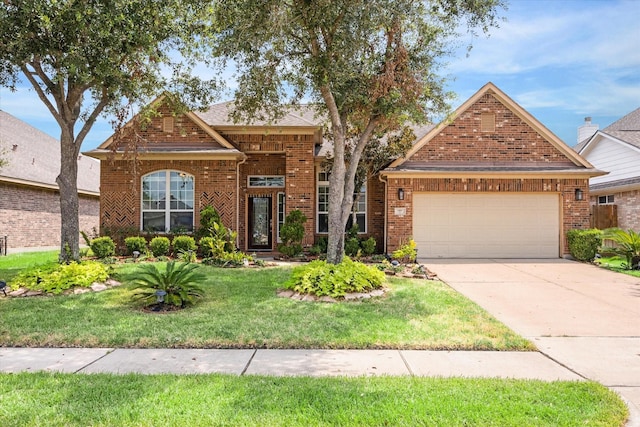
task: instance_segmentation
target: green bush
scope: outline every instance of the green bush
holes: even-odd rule
[[[411,238],[407,243],[403,245],[397,250],[392,252],[392,258],[399,261],[404,262],[415,262],[417,257],[417,247],[416,242]]]
[[[352,257],[357,256],[360,250],[360,242],[358,238],[356,237],[349,237],[345,242],[345,254]]]
[[[612,247],[607,248],[617,255],[625,257],[626,261],[625,266],[628,269],[632,269],[637,267],[640,260],[640,234],[630,229],[626,231],[619,228],[610,228],[603,231],[603,239],[610,240],[616,245]]]
[[[367,239],[362,241],[361,243],[362,253],[366,256],[372,255],[376,250],[376,242],[375,238],[371,237]]]
[[[203,280],[205,276],[195,271],[200,267],[196,264],[177,264],[173,261],[167,263],[164,270],[158,269],[157,264],[145,264],[137,271],[137,275],[134,298],[144,301],[149,305],[157,303],[158,296],[157,291],[164,291],[163,300],[162,304],[183,307],[204,296],[204,289],[197,283]]]
[[[306,216],[299,210],[293,210],[286,216],[285,221],[280,230],[280,236],[282,243],[278,245],[278,251],[289,257],[293,257],[302,253],[302,247],[301,243],[304,237],[304,224],[307,220]]]
[[[12,282],[11,287],[16,288],[23,287],[32,290],[39,290],[48,293],[58,294],[73,287],[89,287],[95,282],[104,282],[108,277],[108,271],[104,264],[94,261],[86,261],[81,263],[72,262],[68,264],[50,264],[29,269],[22,272],[16,276]]]
[[[201,238],[198,243],[203,258],[211,257],[214,251],[214,238],[209,236],[206,236]]]
[[[601,230],[595,229],[588,229],[584,230],[580,229],[572,229],[567,232],[568,245],[570,253],[576,260],[583,261],[590,261],[594,259],[598,250],[602,243],[603,234]]]
[[[115,255],[115,245],[112,239],[107,236],[99,237],[91,240],[91,249],[95,256],[99,258],[106,258]]]
[[[125,238],[125,245],[127,249],[127,254],[132,255],[134,251],[136,251],[143,255],[147,249],[147,242],[145,238],[141,236],[133,236]]]
[[[285,287],[300,293],[322,296],[340,297],[352,292],[364,292],[382,287],[386,275],[374,267],[368,266],[345,257],[340,264],[331,264],[324,261],[317,260],[303,266],[295,268],[290,279],[285,283]]]
[[[150,248],[154,257],[168,256],[170,245],[170,240],[166,237],[162,236],[158,236],[153,238],[150,243]]]
[[[184,235],[180,235],[175,237],[172,242],[174,256],[178,256],[182,252],[194,251],[194,253],[197,249],[194,237]]]

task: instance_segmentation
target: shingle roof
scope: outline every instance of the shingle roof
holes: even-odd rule
[[[308,105],[302,105],[298,106],[289,106],[283,118],[272,122],[265,120],[256,120],[247,126],[302,126],[306,127],[313,126],[319,126],[322,121],[317,119],[312,106]],[[210,106],[206,111],[199,112],[199,111],[194,112],[209,125],[213,127],[220,126],[239,126],[239,124],[233,122],[229,115],[233,110],[233,102],[231,101]]]
[[[640,148],[640,108],[639,108],[626,115],[602,130],[603,133],[610,135],[618,139]]]
[[[0,110],[0,150],[4,151],[1,157],[9,163],[0,169],[0,181],[4,179],[18,181],[36,186],[51,187],[57,188],[56,178],[60,172],[60,144],[58,140],[20,120],[8,113]],[[100,167],[100,162],[87,156],[79,155],[78,160],[78,190],[94,193],[99,193]]]

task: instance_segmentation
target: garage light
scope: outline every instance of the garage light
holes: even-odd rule
[[[576,190],[575,188],[575,200],[578,201],[582,201],[584,196],[583,192],[581,189],[577,188]]]
[[[404,200],[404,190],[401,188],[399,188],[398,191],[398,200]]]

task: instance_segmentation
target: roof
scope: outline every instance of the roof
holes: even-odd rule
[[[635,146],[640,148],[640,107],[603,129],[602,132]]]
[[[287,106],[283,117],[273,121],[262,119],[257,119],[248,126],[306,127],[317,127],[322,124],[322,120],[318,118],[312,105],[304,104],[300,105],[293,105]],[[234,105],[233,101],[221,103],[212,105],[205,111],[194,113],[209,125],[214,127],[235,126],[241,126],[230,118],[230,116],[234,109]]]
[[[427,132],[404,157],[396,160],[386,169],[384,173],[401,173],[414,172],[418,173],[441,172],[462,172],[466,173],[489,172],[497,173],[516,172],[547,172],[557,174],[587,173],[592,176],[603,175],[587,161],[575,152],[540,122],[493,84],[490,82],[485,85],[453,112],[451,116]],[[439,134],[451,123],[466,112],[470,108],[482,97],[486,94],[490,94],[522,120],[565,156],[566,161],[558,164],[550,164],[546,162],[540,162],[536,164],[503,164],[485,163],[473,165],[467,164],[448,164],[439,162],[431,164],[412,161],[412,156]]]
[[[60,144],[58,140],[5,112],[0,110],[0,150],[5,151],[1,156],[9,162],[0,169],[0,181],[10,182],[52,189],[58,189],[56,179],[60,172]],[[94,159],[83,155],[78,155],[78,186],[79,192],[93,195],[99,195],[100,163]]]

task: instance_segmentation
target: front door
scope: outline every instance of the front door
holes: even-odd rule
[[[272,198],[269,196],[253,196],[248,199],[249,220],[248,229],[249,236],[248,237],[249,241],[248,248],[251,250],[272,250],[272,226],[271,222],[272,204]]]

